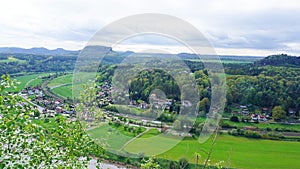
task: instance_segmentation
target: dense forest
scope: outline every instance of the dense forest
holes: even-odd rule
[[[274,66],[282,66],[295,67],[299,67],[300,65],[300,57],[290,56],[289,56],[286,54],[281,54],[279,55],[272,55],[265,58],[261,60],[256,61],[255,64],[261,66],[269,65]]]
[[[231,105],[253,105],[254,109],[266,108],[270,110],[276,106],[282,107],[286,113],[290,110],[295,111],[295,115],[299,115],[300,105],[300,73],[299,64],[294,61],[296,57],[288,57],[284,60],[281,60],[281,64],[290,65],[285,63],[295,63],[291,66],[286,66],[274,65],[273,62],[267,63],[267,61],[273,60],[277,60],[283,56],[279,54],[277,59],[276,56],[268,57],[262,60],[251,64],[250,63],[244,64],[224,64],[226,76],[227,90],[227,108],[225,109],[228,113],[232,112]],[[140,100],[148,102],[149,95],[153,89],[159,89],[165,92],[167,98],[172,99],[177,103],[180,99],[180,90],[176,82],[168,73],[157,70],[144,70],[130,81],[130,87],[129,92],[131,100]],[[211,89],[208,73],[201,62],[186,61],[185,63],[193,70],[194,77],[198,86],[199,97],[200,95],[198,106],[200,112],[208,112],[210,103]],[[102,73],[113,77],[113,70],[110,66],[109,73],[103,73],[105,69],[102,69]],[[263,67],[257,64],[259,63],[264,63],[264,60],[267,60]]]

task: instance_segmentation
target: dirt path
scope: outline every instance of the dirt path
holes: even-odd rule
[[[49,81],[50,80],[45,80],[42,84],[42,89],[45,94],[56,99],[60,100],[64,100],[64,98],[62,98],[48,91],[47,86],[47,85]]]
[[[29,87],[27,86],[33,81],[37,79],[38,79],[38,77],[33,79],[32,79],[28,81],[25,85],[25,87]]]
[[[51,90],[56,88],[64,86],[71,85],[73,83],[65,83],[67,84],[62,84],[54,86],[49,87]]]
[[[150,130],[151,129],[147,127],[145,131],[139,134],[135,137],[126,142],[121,148],[120,150],[123,150],[129,143],[133,142],[133,141],[141,136]]]

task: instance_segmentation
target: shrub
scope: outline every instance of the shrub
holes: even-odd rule
[[[190,168],[188,160],[185,158],[181,158],[178,163],[179,163],[180,168],[185,169],[189,169]]]
[[[236,116],[231,116],[230,121],[235,122],[239,122],[239,118]]]

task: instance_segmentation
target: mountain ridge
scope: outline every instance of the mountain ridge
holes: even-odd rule
[[[81,50],[66,50],[62,48],[59,48],[51,50],[44,47],[35,47],[27,49],[26,48],[14,47],[0,47],[0,53],[9,53],[26,54],[44,55],[78,55],[80,51]]]

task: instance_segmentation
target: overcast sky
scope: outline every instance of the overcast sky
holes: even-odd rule
[[[218,54],[255,55],[265,55],[279,53],[284,53],[300,55],[300,3],[296,0],[207,0],[203,1],[199,0],[123,0],[105,0],[101,1],[95,0],[86,0],[82,1],[70,0],[28,0],[24,1],[9,0],[0,2],[0,47],[23,47],[27,48],[36,47],[45,47],[51,49],[59,48],[72,49],[80,49],[84,47],[88,41],[99,29],[112,22],[123,17],[135,14],[146,13],[159,13],[171,15],[187,21],[199,29],[208,39]],[[142,45],[162,45],[152,40],[147,39],[143,40],[140,39],[136,41]]]

